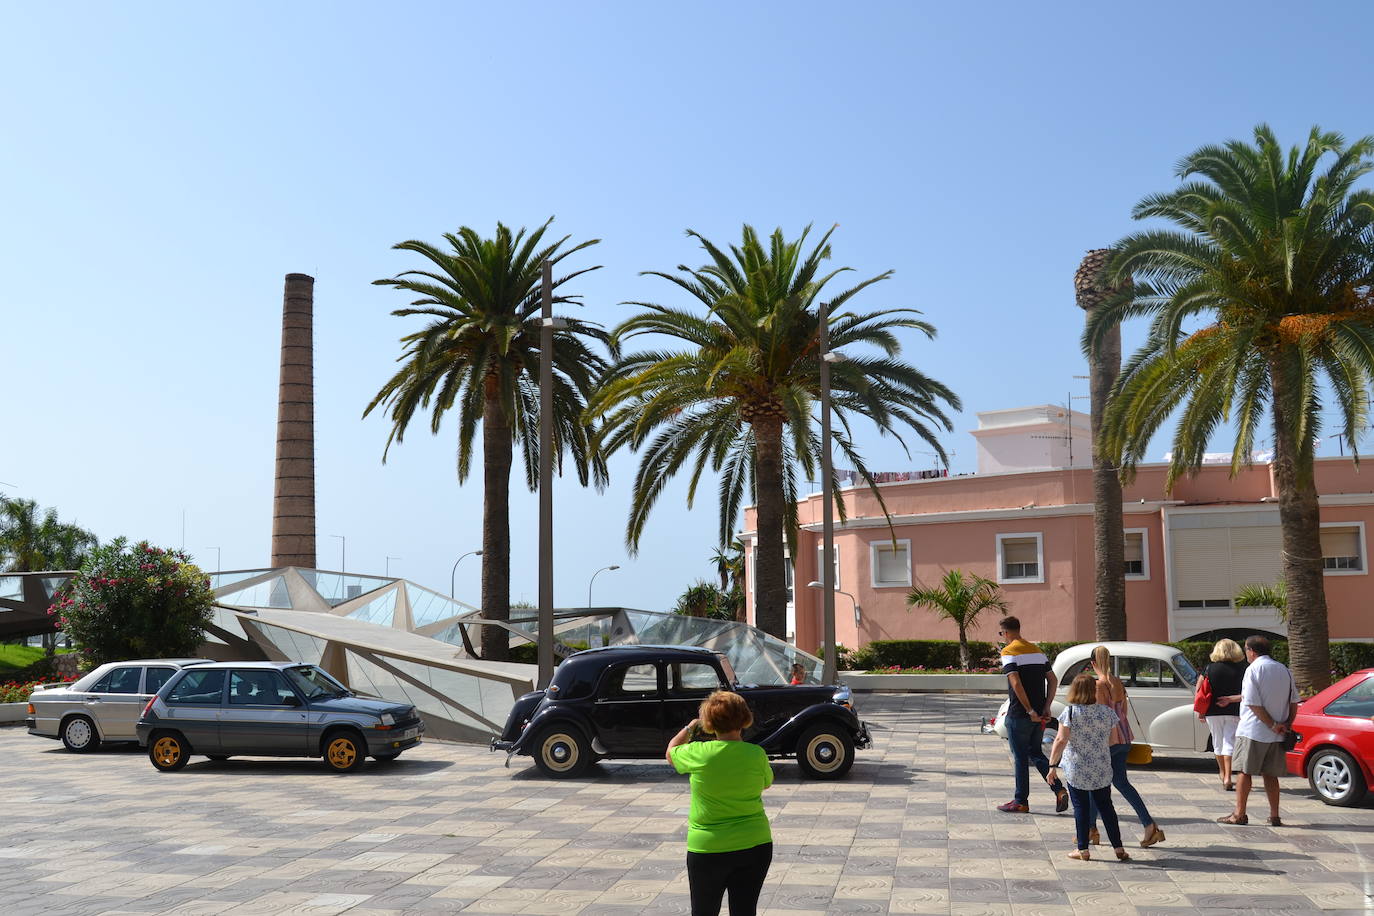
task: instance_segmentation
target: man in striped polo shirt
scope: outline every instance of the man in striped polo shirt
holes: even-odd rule
[[[1029,813],[1029,766],[1033,762],[1043,779],[1049,772],[1049,762],[1043,750],[1044,727],[1050,716],[1052,699],[1058,683],[1045,655],[1038,646],[1021,638],[1019,618],[1008,616],[1000,621],[999,633],[1008,643],[1001,651],[1002,672],[1007,676],[1009,701],[1005,724],[1015,777],[1015,795],[1013,800],[997,807],[999,811],[1011,813]],[[1068,808],[1068,793],[1057,779],[1051,787],[1056,799],[1055,809],[1058,814]]]

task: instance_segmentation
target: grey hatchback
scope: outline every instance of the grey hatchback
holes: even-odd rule
[[[136,727],[139,743],[149,749],[149,758],[156,769],[166,772],[182,769],[192,754],[202,754],[217,762],[233,756],[323,757],[330,770],[348,772],[358,769],[368,755],[380,762],[392,762],[403,751],[420,743],[424,727],[414,706],[357,696],[317,666],[286,662],[234,662],[202,665],[180,671],[148,702]]]

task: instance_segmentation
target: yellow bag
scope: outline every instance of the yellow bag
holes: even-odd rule
[[[1152,762],[1152,746],[1148,744],[1132,743],[1126,757],[1127,763],[1133,765],[1144,765]]]

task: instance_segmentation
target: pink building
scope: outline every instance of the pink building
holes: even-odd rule
[[[956,638],[955,626],[922,609],[908,610],[904,599],[914,582],[934,586],[947,570],[957,568],[996,580],[1031,640],[1090,640],[1094,634],[1092,483],[1087,415],[1059,407],[1045,406],[978,414],[978,474],[883,483],[879,485],[895,528],[895,541],[873,494],[863,485],[843,490],[849,520],[835,527],[838,594],[836,598],[837,640],[853,648],[878,639]],[[1205,465],[1197,476],[1182,479],[1165,494],[1166,465],[1144,465],[1123,495],[1127,566],[1126,598],[1130,639],[1168,642],[1223,629],[1261,630],[1282,634],[1286,629],[1272,610],[1235,610],[1232,599],[1241,585],[1274,583],[1281,577],[1279,511],[1270,465],[1260,460],[1231,479],[1228,454],[1224,464]],[[1322,543],[1332,639],[1372,638],[1365,530],[1374,513],[1374,473],[1361,474],[1349,457],[1317,459],[1316,475],[1321,498]],[[821,501],[817,492],[800,504],[799,554],[790,573],[789,635],[801,649],[812,651],[821,643],[821,592],[804,586],[820,577]],[[751,584],[756,537],[754,509],[745,512],[746,578]],[[988,615],[970,637],[996,641],[996,615]],[[752,589],[748,587],[750,620],[753,614]]]

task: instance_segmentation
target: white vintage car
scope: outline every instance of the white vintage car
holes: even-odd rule
[[[1059,681],[1058,699],[1052,705],[1052,714],[1057,717],[1064,709],[1063,698],[1068,686],[1077,675],[1091,672],[1091,652],[1097,645],[1105,645],[1111,653],[1114,671],[1127,688],[1129,698],[1128,713],[1136,744],[1147,744],[1156,749],[1204,751],[1209,743],[1209,732],[1205,722],[1199,721],[1193,710],[1193,696],[1198,674],[1186,657],[1174,647],[1151,643],[1123,641],[1082,644],[1066,649],[1055,658],[1052,668]],[[1005,700],[987,729],[1006,739],[1004,719],[1009,704]],[[1046,741],[1052,740],[1053,730],[1047,730]]]

